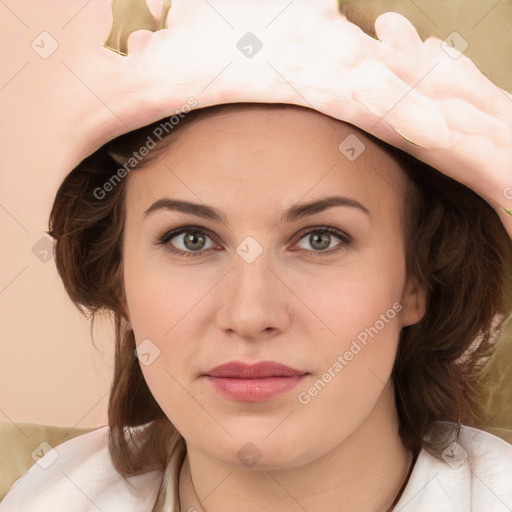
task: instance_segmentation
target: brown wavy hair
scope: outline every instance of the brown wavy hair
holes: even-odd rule
[[[402,329],[392,377],[399,420],[399,433],[404,445],[416,455],[423,448],[439,458],[442,447],[426,437],[438,420],[454,422],[457,435],[461,424],[487,424],[479,401],[483,395],[478,377],[492,353],[503,322],[512,310],[512,244],[495,211],[481,198],[469,189],[402,151],[365,133],[397,161],[408,178],[402,216],[405,236],[407,275],[415,277],[428,287],[428,299],[425,317],[416,324]],[[164,473],[153,511],[162,510],[168,485],[174,485],[174,504],[178,510],[178,477],[186,452],[185,441],[156,402],[146,383],[135,355],[134,333],[128,326],[122,306],[124,291],[122,279],[122,246],[125,211],[125,179],[118,180],[101,199],[96,192],[116,174],[120,166],[142,147],[160,124],[156,122],[116,138],[85,159],[65,178],[56,195],[49,221],[50,234],[55,240],[54,251],[57,268],[69,296],[79,310],[93,319],[102,312],[112,315],[115,327],[115,362],[108,409],[109,449],[114,465],[123,478],[157,468]],[[164,151],[171,150],[172,142],[195,121],[230,108],[291,108],[295,106],[278,104],[233,104],[193,110],[169,134],[132,172],[138,172]],[[501,343],[510,342],[502,336]]]

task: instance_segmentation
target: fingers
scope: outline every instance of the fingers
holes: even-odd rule
[[[375,24],[378,36],[382,42],[382,60],[396,76],[411,86],[415,86],[419,92],[430,98],[439,100],[451,98],[461,98],[483,111],[504,118],[510,115],[511,104],[506,94],[482,73],[474,63],[465,55],[454,56],[446,52],[440,39],[431,36],[423,42],[412,24],[404,17],[397,13],[387,12],[378,17]]]
[[[447,142],[449,135],[449,131],[443,114],[432,100],[428,99],[398,77],[385,66],[381,64],[372,63],[360,65],[350,78],[350,87],[353,99],[367,110],[380,117],[375,124],[386,121],[402,136],[425,148],[443,147]]]
[[[394,12],[388,12],[379,16],[375,22],[375,26],[378,38],[383,42],[389,45],[398,51],[409,53],[413,53],[419,49],[422,44],[422,41],[414,26],[403,16]]]

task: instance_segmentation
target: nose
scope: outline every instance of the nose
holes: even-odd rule
[[[236,254],[234,261],[234,265],[218,289],[220,306],[217,313],[217,321],[220,328],[229,335],[238,337],[250,341],[255,341],[262,338],[267,339],[274,337],[286,330],[291,320],[291,293],[285,284],[281,281],[278,270],[264,251],[254,262],[248,263]]]

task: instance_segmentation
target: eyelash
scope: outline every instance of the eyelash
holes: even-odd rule
[[[184,251],[176,248],[168,242],[183,233],[196,232],[206,235],[215,242],[215,236],[207,229],[197,226],[185,226],[165,233],[156,240],[156,245],[164,245],[170,251],[181,256],[192,257],[202,256],[205,252],[211,249],[195,251]],[[352,241],[351,237],[339,229],[331,227],[322,226],[320,227],[308,228],[308,231],[302,233],[296,243],[312,233],[330,234],[336,236],[343,242],[330,249],[319,251],[303,249],[299,249],[299,251],[321,256],[325,254],[331,254],[349,245]]]

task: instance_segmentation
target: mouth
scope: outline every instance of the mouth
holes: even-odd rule
[[[300,383],[310,373],[271,361],[265,361],[249,364],[238,361],[233,361],[215,367],[202,374],[212,386],[215,391],[228,398],[235,401],[258,402],[269,400],[290,391]]]

